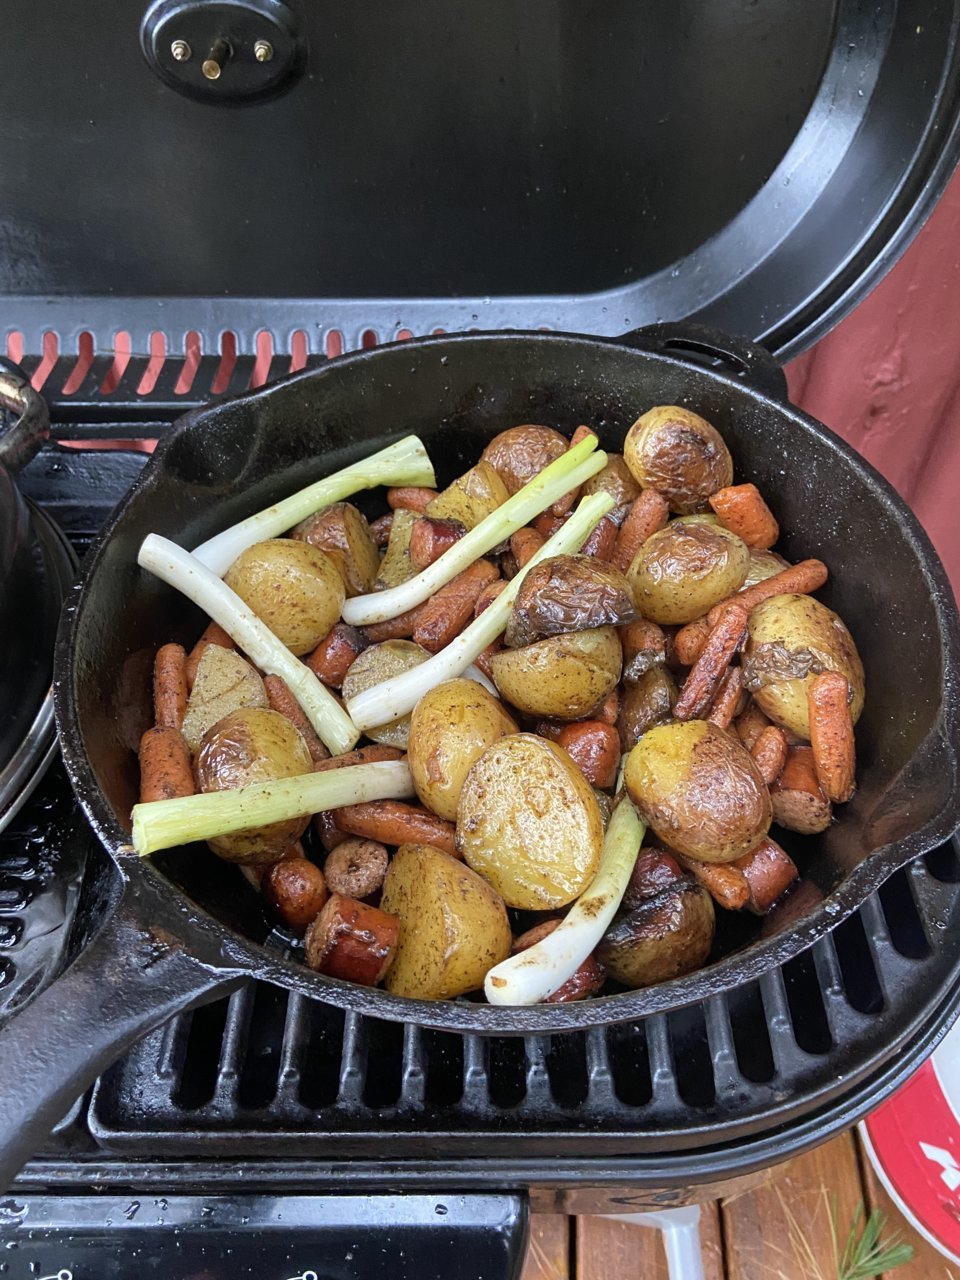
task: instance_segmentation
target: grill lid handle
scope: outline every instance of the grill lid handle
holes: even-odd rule
[[[626,333],[616,339],[617,344],[672,357],[709,368],[732,373],[754,389],[771,398],[783,402],[789,399],[787,382],[783,369],[773,355],[764,347],[746,338],[732,335],[690,322],[682,321],[649,325]]]
[[[49,436],[50,429],[49,414],[45,401],[33,388],[24,373],[11,362],[0,359],[0,407],[19,414],[18,419],[0,438],[0,464],[10,472],[18,472],[31,460]]]

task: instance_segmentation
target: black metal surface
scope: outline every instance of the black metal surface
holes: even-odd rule
[[[119,11],[105,0],[46,11],[60,48],[70,48],[37,97],[33,77],[51,59],[48,32],[23,0],[6,13],[8,38],[0,52],[6,129],[0,142],[4,245],[0,271],[6,325],[24,331],[26,350],[40,351],[43,331],[92,329],[102,350],[122,321],[142,352],[153,329],[163,329],[177,347],[192,329],[213,352],[225,327],[236,331],[241,353],[252,354],[260,327],[283,339],[302,326],[312,352],[322,352],[328,330],[339,329],[352,347],[368,325],[385,341],[399,331],[542,325],[607,334],[664,319],[693,318],[759,338],[781,355],[798,352],[852,307],[906,246],[945,183],[957,155],[958,0],[820,0],[800,6],[781,0],[718,5],[603,3],[437,0],[403,8],[378,0],[365,6],[291,4],[308,50],[304,75],[281,97],[240,110],[187,98],[159,80],[137,47],[141,8]]]
[[[174,1195],[140,1200],[127,1196],[19,1197],[0,1202],[0,1231],[7,1252],[2,1263],[5,1280],[127,1280],[134,1275],[157,1274],[168,1280],[368,1280],[375,1275],[404,1280],[513,1280],[520,1272],[527,1241],[527,1207],[523,1198],[505,1195],[337,1195],[319,1196],[246,1194],[209,1196]]]

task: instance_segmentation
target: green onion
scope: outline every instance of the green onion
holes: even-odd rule
[[[598,945],[622,900],[642,842],[645,827],[629,797],[624,794],[612,813],[607,827],[599,869],[595,878],[554,931],[526,950],[501,962],[487,973],[483,989],[490,1004],[521,1006],[532,1005],[544,1000],[569,980]]]
[[[599,440],[591,434],[546,467],[516,493],[455,543],[434,562],[415,576],[392,588],[348,599],[343,606],[343,621],[351,625],[360,626],[391,619],[421,604],[452,579],[566,494],[602,470],[608,458],[602,451],[594,452]]]
[[[297,492],[214,536],[195,548],[193,555],[217,575],[222,576],[244,550],[258,542],[280,535],[311,514],[359,491],[380,485],[397,486],[435,486],[436,481],[433,466],[420,439],[415,435],[411,435]]]
[[[423,694],[443,681],[458,677],[505,628],[521,583],[531,568],[545,559],[578,551],[600,519],[615,506],[613,498],[607,492],[598,492],[582,500],[573,514],[517,574],[495,600],[447,646],[425,662],[358,694],[346,704],[354,725],[361,731],[385,724],[410,713]]]
[[[227,632],[238,646],[263,673],[279,676],[285,681],[318,735],[332,754],[341,754],[351,749],[359,737],[359,731],[335,698],[304,663],[300,662],[239,596],[197,558],[167,539],[152,533],[143,540],[137,562],[190,599]]]
[[[381,799],[402,799],[415,794],[410,773],[405,759],[358,765],[253,784],[235,789],[137,804],[132,811],[132,837],[134,852],[143,857],[160,850],[344,806]]]

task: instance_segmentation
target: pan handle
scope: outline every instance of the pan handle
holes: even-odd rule
[[[698,365],[733,373],[754,389],[771,398],[784,402],[789,400],[787,381],[783,369],[773,355],[762,346],[748,339],[685,321],[654,324],[631,331],[615,339],[617,344],[675,357]]]
[[[0,1030],[0,1193],[8,1187],[24,1162],[32,1155],[71,1105],[126,1048],[175,1014],[207,1002],[242,984],[243,973],[197,959],[169,929],[144,922],[170,918],[169,906],[160,916],[144,912],[152,893],[150,885],[125,881],[120,901],[98,933],[67,970]]]
[[[4,360],[0,362],[0,407],[19,414],[17,420],[0,438],[0,463],[11,472],[18,472],[29,462],[48,438],[50,431],[49,413],[45,401],[33,388],[29,380],[20,368],[11,362]]]

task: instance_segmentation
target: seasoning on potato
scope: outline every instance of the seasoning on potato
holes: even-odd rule
[[[711,607],[740,589],[746,578],[750,563],[750,551],[737,536],[716,523],[697,521],[673,521],[645,541],[627,571],[627,576],[633,587],[636,604],[642,616],[660,624],[679,624],[689,622],[707,612]]]
[[[525,576],[515,601],[513,611],[504,634],[504,642],[511,647],[523,646],[549,636],[596,628],[602,625],[619,625],[633,622],[638,615],[630,584],[624,575],[609,565],[583,555],[555,556],[539,563]]]
[[[593,711],[616,686],[621,675],[622,653],[619,638],[613,626],[597,628],[554,636],[517,649],[507,649],[493,655],[489,662],[494,684],[509,704],[531,714],[570,720],[578,719]]]
[[[270,540],[255,544],[242,553],[227,571],[224,580],[282,642],[297,656],[306,654],[316,647],[339,619],[345,597],[343,578],[334,563],[327,555],[306,543],[288,538]]]

